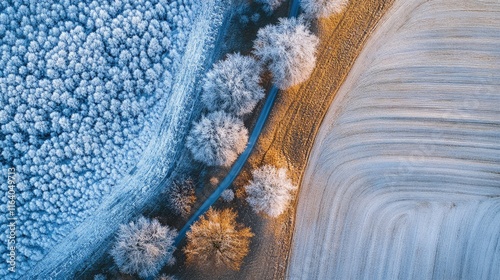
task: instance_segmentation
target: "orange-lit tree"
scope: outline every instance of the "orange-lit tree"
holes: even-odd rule
[[[188,263],[203,266],[209,266],[214,265],[217,267],[226,267],[235,270],[239,270],[244,257],[248,254],[250,239],[253,235],[248,227],[236,222],[236,212],[230,209],[226,209],[221,211],[211,209],[191,227],[191,231],[187,233],[187,245],[184,250]]]

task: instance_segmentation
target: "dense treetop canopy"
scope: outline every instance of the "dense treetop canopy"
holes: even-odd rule
[[[11,167],[16,168],[19,224],[17,251],[18,268],[21,272],[30,266],[26,262],[39,260],[54,241],[60,239],[71,229],[73,224],[87,216],[89,211],[97,206],[102,196],[110,191],[115,182],[137,159],[147,137],[137,137],[149,133],[148,123],[154,123],[158,101],[169,92],[170,70],[182,51],[186,31],[193,17],[192,0],[169,1],[165,0],[48,1],[0,1],[0,167],[4,170]],[[0,239],[6,240],[7,229],[6,216],[2,214],[0,220]],[[6,213],[7,197],[2,197],[0,212]],[[4,261],[0,266],[0,277],[8,272]],[[6,245],[0,245],[0,254],[5,255],[7,251]],[[7,191],[7,181],[1,181],[1,190]]]
[[[281,89],[286,89],[303,82],[309,78],[316,64],[316,49],[319,43],[319,39],[315,35],[311,33],[305,21],[301,18],[280,18],[278,23],[265,26],[258,31],[257,37],[254,42],[254,54],[266,64],[273,76],[273,82]]]

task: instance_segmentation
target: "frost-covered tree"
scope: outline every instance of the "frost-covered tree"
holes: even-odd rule
[[[254,54],[267,64],[273,76],[273,82],[281,89],[286,89],[292,86],[303,82],[309,78],[316,64],[316,50],[319,40],[315,35],[310,32],[305,24],[303,19],[289,18],[281,18],[278,24],[274,25],[269,25],[260,29],[254,42]]]
[[[200,121],[194,124],[187,138],[186,144],[195,159],[210,166],[230,166],[241,152],[245,149],[248,139],[248,132],[241,120],[231,115],[221,111],[216,111],[202,117]]]
[[[246,200],[254,210],[256,212],[263,212],[271,217],[277,217],[285,210],[292,198],[292,192],[297,188],[286,175],[286,169],[282,168],[278,169],[269,165],[265,165],[258,169],[252,171],[253,178],[245,188],[246,192],[248,196]]]
[[[239,270],[243,259],[249,251],[249,247],[250,239],[253,235],[250,229],[236,222],[236,212],[230,209],[226,209],[221,211],[211,209],[193,225],[187,235],[187,244],[184,250],[188,263],[203,266],[227,267],[234,270]]]
[[[337,14],[343,11],[343,10],[348,4],[350,0],[302,0],[300,3],[301,7],[304,11],[307,16],[313,18],[321,18],[328,17],[334,14]]]
[[[188,216],[194,203],[196,200],[194,185],[193,181],[190,178],[181,182],[174,182],[172,186],[167,190],[166,195],[167,203],[169,207],[175,214],[180,215],[184,217]]]
[[[264,90],[260,84],[260,75],[262,71],[261,65],[254,58],[237,53],[228,55],[226,59],[216,63],[210,71],[206,75],[203,86],[202,102],[209,111],[223,110],[230,113],[240,116],[250,113],[255,107],[258,101],[264,97]]]
[[[263,4],[263,8],[267,13],[271,13],[279,7],[284,1],[285,0],[255,0],[255,2]]]
[[[171,81],[170,73],[183,51],[189,29],[194,18],[192,11],[199,1],[189,0],[176,1],[158,0],[107,0],[49,1],[0,1],[0,170],[15,167],[19,180],[17,214],[19,224],[18,235],[23,237],[16,242],[17,274],[22,275],[80,222],[87,218],[107,195],[115,190],[117,181],[132,168],[146,146],[154,127],[159,125],[164,107],[164,97]],[[8,227],[7,218],[0,208],[0,240],[7,240]],[[4,279],[8,273],[6,262],[0,262],[0,279]],[[0,243],[0,255],[8,254],[7,243]],[[0,180],[0,190],[7,192],[7,180]]]
[[[173,245],[177,232],[167,226],[163,226],[155,219],[151,220],[141,216],[136,222],[131,222],[127,225],[121,225],[117,235],[116,242],[110,253],[121,272],[129,274],[137,274],[142,278],[151,277],[157,275],[161,268],[173,258],[172,255],[175,248]]]

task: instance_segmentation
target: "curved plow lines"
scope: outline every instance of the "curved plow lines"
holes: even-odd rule
[[[399,0],[371,38],[336,98],[318,134],[308,165],[299,197],[292,252],[288,273],[289,279],[496,279],[500,274],[500,47],[500,5],[499,1],[433,0]]]

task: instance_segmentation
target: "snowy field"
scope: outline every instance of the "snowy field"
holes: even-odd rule
[[[396,0],[395,5],[383,19],[368,42],[334,101],[323,123],[312,151],[299,195],[296,222],[288,274],[288,279],[498,279],[500,272],[500,11],[500,2],[493,0]]]
[[[17,2],[0,13],[0,34],[5,35],[2,39],[1,102],[10,104],[0,109],[2,170],[15,165],[19,177],[17,187],[17,213],[18,217],[16,274],[7,274],[7,262],[0,264],[0,278],[5,279],[70,279],[77,268],[101,254],[107,245],[102,243],[123,223],[127,222],[164,189],[184,146],[183,141],[192,119],[199,113],[197,83],[206,65],[212,64],[215,41],[222,24],[226,6],[219,0],[198,2],[185,0],[175,1],[133,1],[131,6],[126,1],[77,3],[64,2],[59,5],[43,0],[32,9]],[[2,240],[7,240],[7,201],[2,196],[1,217]],[[0,248],[3,259],[7,259],[8,250],[3,242]],[[2,180],[2,191],[7,191],[7,183]],[[51,96],[65,87],[67,92]],[[30,53],[44,55],[34,58]]]

